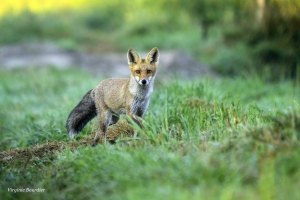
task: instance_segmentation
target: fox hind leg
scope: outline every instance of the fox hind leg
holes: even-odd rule
[[[100,115],[99,116],[99,128],[97,132],[96,133],[93,144],[92,146],[96,146],[99,142],[100,136],[103,136],[103,143],[106,144],[106,135],[107,129],[110,124],[112,120],[112,115],[111,111],[107,110],[108,111],[102,111]]]

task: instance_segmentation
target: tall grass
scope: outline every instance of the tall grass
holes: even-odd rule
[[[42,159],[37,158],[27,163],[17,163],[10,165],[1,163],[1,196],[5,199],[21,198],[26,199],[91,199],[95,198],[108,199],[260,199],[299,199],[300,173],[300,150],[299,146],[300,130],[300,114],[298,86],[290,82],[268,83],[258,78],[249,77],[242,79],[231,79],[186,81],[180,80],[165,84],[158,83],[155,87],[150,106],[144,119],[145,130],[139,130],[138,136],[130,140],[122,139],[113,145],[80,148],[76,150],[65,150],[58,154],[56,159],[46,157]],[[86,92],[101,81],[87,74],[70,69],[63,70],[34,68],[26,70],[20,69],[0,72],[1,109],[0,128],[2,136],[0,140],[1,151],[13,148],[24,148],[50,141],[69,141],[64,125],[68,114]],[[42,188],[46,191],[42,193],[10,193],[7,188]],[[89,134],[95,126],[92,121],[83,131],[82,136]]]

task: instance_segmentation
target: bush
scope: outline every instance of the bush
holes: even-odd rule
[[[211,62],[211,64],[213,68],[214,69],[221,74],[229,76],[236,76],[242,74],[249,73],[253,67],[255,62],[251,59],[250,53],[245,45],[240,45],[232,48],[221,48],[216,54]]]
[[[70,22],[69,18],[62,16],[56,13],[49,13],[37,15],[30,11],[26,10],[17,15],[10,13],[4,15],[0,21],[0,29],[1,35],[0,40],[0,44],[14,43],[31,40],[40,40],[71,37],[74,32],[76,27],[72,26],[69,22]]]
[[[118,29],[123,23],[124,19],[124,11],[126,11],[122,8],[124,7],[123,2],[119,2],[117,6],[113,4],[108,3],[100,6],[95,6],[82,11],[79,17],[78,16],[78,21],[80,21],[84,27],[90,30],[110,31]]]

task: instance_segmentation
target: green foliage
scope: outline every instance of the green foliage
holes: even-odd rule
[[[80,148],[76,150],[65,150],[58,154],[56,159],[45,157],[41,159],[37,158],[26,163],[0,164],[1,172],[0,177],[1,197],[5,199],[21,198],[26,199],[93,199],[97,198],[112,199],[206,199],[253,199],[278,197],[280,199],[299,199],[300,173],[299,169],[300,151],[299,145],[300,133],[300,125],[299,86],[289,82],[268,83],[257,77],[246,77],[248,78],[188,81],[177,80],[171,83],[156,85],[150,106],[144,119],[145,130],[139,130],[138,137],[129,139],[125,138],[119,140],[113,145]],[[101,81],[81,72],[70,69],[63,70],[35,68],[31,69],[17,69],[10,71],[1,70],[0,77],[1,107],[0,130],[2,134],[0,141],[2,151],[15,147],[22,148],[53,141],[69,141],[64,125],[66,118],[70,111],[78,102],[86,91]],[[44,193],[12,193],[7,191],[8,188],[40,188],[45,189]],[[83,136],[91,132],[91,125],[84,129]]]
[[[160,49],[174,49],[178,48],[191,50],[196,48],[194,47],[195,41],[200,42],[199,33],[199,27],[192,27],[192,23],[189,16],[181,7],[179,1],[175,0],[171,1],[163,0],[155,3],[155,6],[149,6],[154,2],[150,1],[133,1],[127,5],[126,9],[127,9],[123,26],[121,28],[117,34],[117,39],[119,48],[124,49],[128,49],[128,47],[132,47],[144,50],[148,50],[148,49],[158,45]],[[169,9],[166,13],[166,7]]]
[[[234,38],[238,44],[242,41],[249,47],[249,54],[255,61],[254,69],[260,72],[264,67],[272,67],[272,76],[275,80],[284,77],[288,78],[299,79],[299,74],[297,72],[299,69],[300,37],[299,38],[300,32],[299,26],[300,20],[300,8],[299,1],[295,0],[291,0],[287,1],[283,0],[271,0],[269,1],[265,1],[265,6],[261,9],[257,6],[252,6],[250,11],[249,9],[247,13],[252,13],[252,16],[245,15],[234,25],[238,28],[229,31],[224,35],[226,40]],[[252,26],[248,26],[250,21],[254,22]]]
[[[84,9],[79,12],[68,10],[64,10],[64,12],[59,11],[55,11],[38,14],[32,12],[28,10],[22,11],[20,14],[16,15],[12,13],[8,13],[0,18],[0,32],[1,30],[0,44],[18,43],[26,41],[31,41],[52,40],[58,43],[63,48],[71,50],[76,50],[95,42],[96,41],[102,41],[106,38],[101,38],[101,33],[105,32],[107,35],[120,26],[124,15],[121,8],[119,9],[112,5],[108,4],[103,7],[95,6],[91,8]]]
[[[0,44],[10,43],[14,43],[26,41],[38,40],[53,39],[71,37],[73,36],[76,27],[69,23],[69,18],[58,18],[57,13],[49,13],[45,14],[37,15],[28,10],[26,10],[18,15],[8,14],[3,16],[0,21],[0,29],[1,31]]]
[[[203,28],[203,32],[202,35],[204,39],[207,38],[208,34],[208,29],[213,25],[221,21],[225,14],[228,8],[228,6],[232,6],[232,2],[231,4],[227,1],[210,0],[206,0],[198,1],[188,0],[190,1],[182,1],[183,7],[193,16],[195,16],[197,22],[200,23],[202,28]]]
[[[299,0],[265,0],[265,7],[259,8],[257,1],[249,0],[242,1],[236,0],[219,1],[215,0],[188,1],[178,0],[162,0],[158,2],[134,0],[126,2],[117,0],[111,1],[92,1],[86,2],[78,9],[54,9],[38,14],[29,10],[24,10],[18,14],[8,12],[0,18],[0,45],[28,41],[52,40],[61,47],[70,50],[91,51],[95,53],[111,51],[122,51],[131,47],[143,50],[158,46],[163,50],[180,49],[186,50],[198,59],[206,62],[223,75],[235,76],[240,74],[256,72],[261,74],[265,69],[269,69],[274,80],[284,77],[299,80],[300,28],[299,30],[300,19]]]
[[[207,39],[212,36],[211,29],[216,25],[223,36],[223,42],[218,41],[218,46],[225,45],[226,50],[221,47],[208,62],[222,74],[230,75],[234,75],[247,71],[261,73],[267,68],[272,68],[271,75],[274,80],[284,77],[286,78],[299,79],[299,72],[300,34],[299,30],[300,18],[300,8],[299,1],[295,0],[262,0],[264,6],[259,7],[258,1],[243,1],[231,0],[225,1],[206,0],[202,1],[184,1],[183,7],[192,17],[195,21],[199,21],[201,25],[203,39]],[[247,48],[240,53],[236,51],[241,45]],[[222,68],[223,62],[225,66]]]
[[[79,22],[83,24],[88,30],[95,30],[110,31],[118,29],[122,24],[123,19],[125,10],[123,9],[124,5],[124,2],[118,2],[118,6],[114,3],[108,3],[101,6],[94,6],[90,8],[88,8],[82,11],[82,12],[78,18]]]

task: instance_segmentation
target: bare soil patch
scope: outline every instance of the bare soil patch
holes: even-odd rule
[[[56,158],[56,153],[61,151],[67,149],[75,150],[81,147],[91,146],[95,134],[97,130],[95,130],[89,137],[81,139],[80,141],[61,142],[55,141],[48,143],[31,147],[24,149],[13,149],[6,151],[0,152],[0,163],[5,164],[11,164],[16,162],[20,162],[27,163],[34,158],[45,158],[43,157]],[[115,143],[118,138],[123,137],[132,137],[134,133],[134,129],[131,125],[124,121],[120,120],[118,123],[109,127],[107,133],[107,141],[111,143]],[[100,139],[100,144],[104,143],[103,142],[103,138]]]

